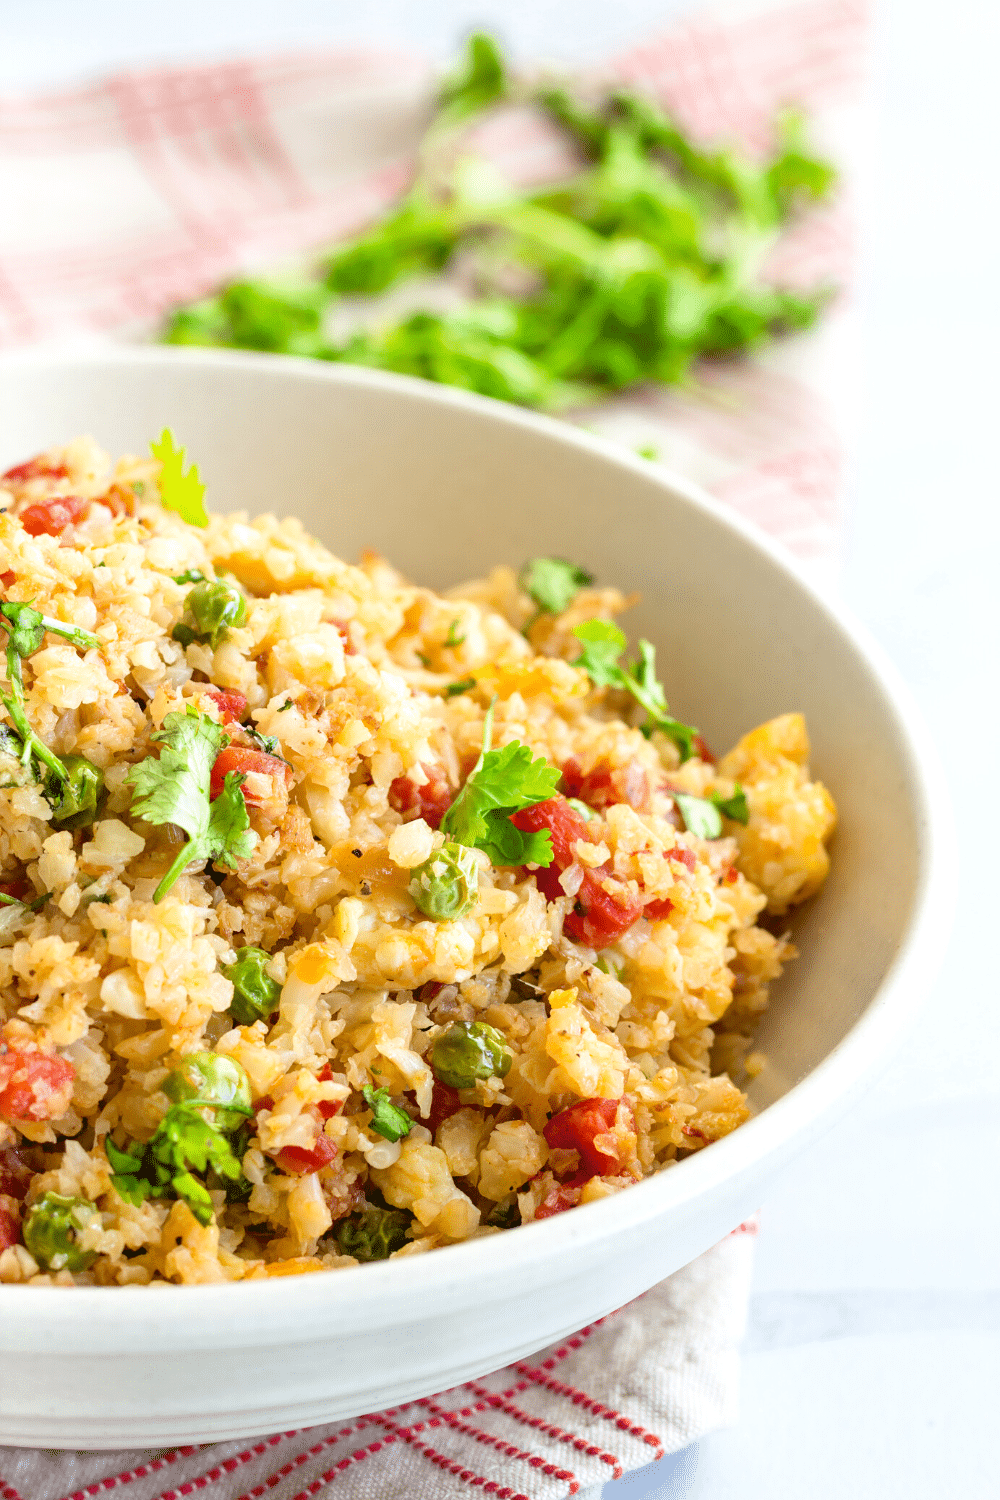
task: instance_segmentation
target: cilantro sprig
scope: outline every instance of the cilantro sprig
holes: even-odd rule
[[[373,1117],[370,1123],[370,1128],[387,1140],[395,1142],[406,1136],[412,1128],[413,1120],[407,1112],[391,1103],[388,1090],[383,1088],[376,1090],[367,1083],[362,1090],[365,1102],[372,1111]]]
[[[587,671],[595,685],[612,687],[630,693],[646,711],[647,721],[640,727],[647,737],[658,729],[673,740],[680,752],[682,762],[694,756],[697,729],[678,720],[670,714],[663,687],[655,674],[655,647],[647,640],[639,640],[636,661],[628,666],[619,662],[628,644],[624,633],[612,621],[593,619],[575,627],[573,633],[581,643],[582,652],[573,664]]]
[[[564,559],[552,557],[536,557],[524,564],[518,576],[518,583],[536,605],[536,612],[522,629],[525,635],[542,613],[557,615],[567,609],[582,588],[594,583],[594,576],[581,567]]]
[[[254,850],[258,836],[251,830],[241,787],[244,776],[228,771],[222,790],[214,800],[210,799],[211,773],[216,757],[230,739],[213,719],[188,707],[185,713],[173,712],[166,715],[162,729],[151,737],[162,745],[160,757],[150,756],[134,766],[125,780],[133,789],[132,814],[154,825],[177,824],[190,836],[154,892],[154,902],[160,903],[190,862],[210,859],[231,870]]]
[[[511,813],[551,798],[557,790],[561,773],[542,758],[533,758],[530,748],[515,740],[498,750],[490,749],[494,706],[492,702],[484,720],[482,748],[475,766],[441,821],[440,830],[460,844],[485,851],[494,865],[551,865],[553,854],[549,830],[523,832],[510,821]]]
[[[22,742],[20,758],[22,765],[29,766],[32,756],[47,766],[59,784],[69,780],[69,774],[62,760],[51,751],[34,730],[27,716],[24,697],[21,658],[13,639],[9,638],[6,653],[7,675],[10,688],[9,693],[0,693],[0,697]]]
[[[0,605],[0,613],[7,628],[10,641],[20,657],[30,656],[40,649],[46,631],[59,636],[81,649],[98,649],[101,643],[95,635],[77,626],[50,618],[33,608],[32,604],[8,601]]]
[[[681,792],[673,792],[672,795],[683,817],[686,829],[697,837],[712,840],[721,838],[723,830],[723,816],[745,825],[749,819],[749,809],[743,788],[737,782],[731,797],[725,799],[717,791],[710,791],[707,798]]]
[[[171,429],[165,428],[158,442],[152,442],[150,446],[153,457],[159,459],[162,466],[159,480],[160,502],[164,509],[176,511],[189,524],[204,527],[209,523],[203,500],[205,485],[200,480],[197,465],[193,464],[184,472],[185,449],[177,447]]]
[[[611,91],[595,105],[552,86],[533,87],[510,76],[495,41],[479,33],[470,39],[464,64],[440,89],[438,108],[421,145],[416,178],[404,197],[359,236],[334,248],[313,275],[292,280],[240,279],[174,314],[164,334],[167,342],[262,349],[397,370],[524,405],[559,410],[648,381],[680,384],[698,358],[752,351],[779,335],[811,325],[829,300],[830,287],[799,291],[774,285],[764,272],[775,240],[793,218],[830,193],[836,174],[804,142],[801,118],[788,111],[778,117],[770,157],[760,162],[737,150],[708,146],[689,135],[653,101],[623,88]],[[531,102],[583,153],[585,164],[554,183],[525,190],[501,179],[494,166],[471,153],[468,130],[480,113],[504,100]],[[365,318],[344,338],[332,336],[330,312],[351,313],[340,298],[381,293],[408,277],[443,271],[460,257],[471,266],[477,297],[443,312],[438,297],[404,317]]]
[[[112,1168],[112,1184],[124,1200],[137,1206],[150,1197],[176,1197],[186,1202],[195,1218],[204,1226],[211,1222],[214,1211],[211,1197],[205,1183],[193,1174],[206,1174],[210,1168],[220,1177],[236,1183],[242,1176],[241,1163],[227,1135],[204,1119],[202,1108],[197,1102],[187,1101],[172,1105],[145,1146],[133,1142],[126,1152],[119,1149],[109,1137],[104,1141],[107,1158]]]

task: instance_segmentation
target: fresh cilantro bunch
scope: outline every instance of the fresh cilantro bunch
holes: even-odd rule
[[[207,526],[208,518],[203,501],[205,486],[200,480],[197,465],[192,465],[184,472],[185,449],[177,447],[171,430],[165,428],[158,442],[150,443],[152,455],[161,461],[162,466],[159,480],[160,502],[164,509],[177,511],[185,522],[201,527]]]
[[[112,1184],[125,1201],[137,1206],[150,1197],[182,1198],[200,1224],[206,1225],[212,1220],[214,1209],[208,1189],[195,1173],[204,1175],[211,1169],[221,1178],[235,1184],[242,1179],[241,1162],[226,1134],[206,1121],[200,1105],[194,1101],[172,1104],[145,1147],[133,1142],[127,1151],[121,1151],[108,1136],[104,1151],[113,1170]]]
[[[761,163],[732,148],[708,148],[685,133],[656,103],[629,90],[616,89],[594,105],[558,88],[531,88],[512,79],[494,40],[482,34],[471,37],[462,67],[441,88],[436,115],[422,143],[415,180],[403,199],[361,236],[334,249],[316,275],[286,282],[241,279],[212,297],[174,314],[165,333],[166,341],[273,350],[401,371],[529,406],[559,410],[644,381],[683,382],[697,358],[752,350],[779,334],[811,325],[829,298],[828,287],[801,293],[775,286],[762,274],[774,242],[793,217],[831,192],[835,170],[808,150],[800,116],[788,110],[776,120],[773,153]],[[580,152],[581,169],[540,191],[520,191],[467,150],[466,132],[479,115],[503,100],[530,102],[543,110]],[[471,302],[448,311],[418,310],[401,319],[373,321],[338,343],[328,332],[341,297],[380,294],[404,278],[443,271],[460,253],[478,290]],[[511,295],[512,280],[525,288]]]
[[[695,754],[694,740],[698,730],[679,721],[670,714],[662,685],[655,675],[655,649],[647,639],[639,640],[637,659],[631,666],[619,663],[627,644],[625,634],[612,621],[593,619],[575,627],[573,633],[581,643],[582,653],[573,663],[587,671],[595,685],[612,687],[630,693],[646,711],[647,719],[641,730],[648,736],[655,730],[660,730],[673,740],[680,752],[682,763]]]
[[[257,836],[251,829],[241,788],[244,776],[228,771],[221,794],[210,800],[211,773],[216,757],[230,739],[213,719],[188,707],[185,713],[173,712],[166,715],[162,729],[151,736],[162,746],[159,757],[149,756],[132,768],[125,780],[133,789],[132,813],[153,825],[177,824],[190,836],[154,892],[154,902],[161,901],[190,862],[210,859],[233,871],[238,860],[247,858],[256,846]]]
[[[533,758],[530,748],[515,740],[498,750],[488,749],[492,733],[493,703],[485,716],[482,750],[472,772],[440,822],[441,831],[460,844],[485,851],[494,865],[549,865],[552,860],[551,836],[548,830],[523,832],[510,821],[511,813],[546,800],[556,793],[561,773],[542,758]]]

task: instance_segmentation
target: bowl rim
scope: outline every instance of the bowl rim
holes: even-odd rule
[[[464,391],[399,374],[290,356],[197,348],[128,347],[37,349],[0,354],[0,375],[25,368],[96,375],[137,366],[196,370],[213,368],[388,392],[411,401],[469,412],[510,429],[527,430],[640,476],[737,535],[795,585],[859,654],[874,679],[904,747],[918,823],[919,868],[906,929],[881,983],[850,1030],[819,1064],[756,1116],[706,1150],[636,1185],[635,1189],[522,1228],[521,1234],[489,1236],[402,1260],[243,1283],[179,1286],[159,1284],[151,1300],[122,1297],[120,1287],[65,1288],[0,1286],[0,1347],[56,1347],[63,1335],[73,1347],[89,1334],[90,1349],[136,1347],[184,1319],[186,1348],[217,1343],[213,1319],[226,1316],[228,1343],[257,1344],[297,1326],[308,1312],[316,1339],[382,1309],[378,1324],[395,1319],[400,1304],[433,1303],[469,1282],[510,1286],[533,1266],[684,1208],[801,1137],[802,1145],[887,1062],[891,1045],[916,1013],[945,953],[956,901],[957,842],[939,757],[912,694],[889,657],[854,613],[806,573],[780,543],[683,476],[560,419]],[[239,1305],[248,1315],[235,1326],[229,1320]]]

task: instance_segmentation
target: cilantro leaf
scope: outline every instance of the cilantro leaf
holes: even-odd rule
[[[128,1152],[123,1152],[108,1138],[104,1141],[108,1163],[113,1167],[112,1183],[124,1201],[137,1205],[149,1197],[175,1197],[185,1201],[196,1219],[204,1226],[212,1220],[214,1209],[208,1188],[194,1174],[210,1170],[232,1183],[242,1179],[241,1163],[225,1134],[215,1126],[207,1124],[197,1101],[184,1101],[171,1106],[144,1147],[134,1142]]]
[[[439,102],[445,109],[449,118],[457,120],[481,110],[505,96],[508,90],[504,60],[495,40],[481,31],[472,35],[469,39],[463,66],[457,74],[443,83],[439,96]]]
[[[563,559],[548,557],[537,557],[528,561],[522,568],[518,576],[519,585],[533,600],[539,612],[560,614],[567,608],[582,588],[595,582],[593,575],[577,565]]]
[[[173,581],[180,585],[189,584],[193,584],[206,581],[206,577],[201,570],[192,568],[187,570],[181,574],[173,576]]]
[[[749,808],[745,792],[739,783],[735,783],[733,795],[727,799],[723,799],[719,793],[715,791],[710,792],[709,798],[725,817],[745,825],[749,822]]]
[[[626,647],[626,637],[617,625],[610,621],[595,618],[574,628],[573,633],[583,646],[583,651],[573,664],[586,670],[595,684],[620,688],[624,686],[623,673],[617,662]]]
[[[8,601],[0,606],[0,614],[7,625],[10,641],[20,657],[30,656],[39,649],[46,632],[55,634],[83,649],[99,648],[100,642],[96,636],[74,625],[53,619],[35,610],[31,604]]]
[[[683,817],[686,829],[697,837],[710,840],[718,839],[722,834],[722,819],[719,810],[710,800],[689,794],[674,791],[673,797]]]
[[[542,758],[533,758],[530,748],[515,740],[498,750],[487,750],[492,731],[492,703],[484,722],[483,749],[473,770],[441,821],[441,830],[459,843],[484,850],[495,865],[513,865],[531,863],[546,866],[552,861],[551,837],[548,830],[524,833],[510,822],[510,814],[522,808],[547,800],[555,794],[562,773]]]
[[[10,693],[0,693],[0,697],[22,741],[20,760],[27,767],[32,755],[45,764],[60,783],[68,782],[69,774],[62,760],[54,754],[35,732],[25,712],[21,660],[13,642],[9,639],[6,651],[7,674],[11,689]]]
[[[448,648],[456,648],[463,644],[466,638],[465,634],[456,634],[461,621],[457,618],[451,622],[447,636],[443,644]]]
[[[366,1103],[373,1113],[370,1128],[388,1140],[395,1142],[406,1136],[412,1128],[413,1121],[408,1113],[390,1102],[388,1090],[384,1089],[374,1090],[371,1085],[365,1084],[362,1091]]]
[[[177,448],[171,429],[165,428],[159,441],[150,444],[153,456],[161,461],[162,467],[159,480],[160,502],[164,509],[178,512],[184,521],[200,527],[208,526],[208,518],[203,501],[205,486],[200,480],[197,465],[191,465],[185,474],[184,467],[185,449]]]
[[[461,695],[475,688],[476,684],[476,678],[472,675],[451,683],[446,686],[444,692],[444,697],[449,698]]]
[[[723,832],[722,815],[745,824],[749,818],[749,809],[744,791],[737,782],[732,796],[724,800],[717,791],[711,791],[707,798],[679,792],[671,793],[684,819],[687,830],[699,837],[712,840],[721,837]]]
[[[694,756],[696,729],[677,720],[670,714],[662,685],[655,675],[655,648],[647,639],[639,640],[637,661],[631,667],[619,665],[619,659],[625,649],[626,639],[618,627],[611,622],[595,619],[575,627],[573,633],[581,643],[583,651],[573,664],[585,668],[596,686],[608,686],[629,692],[646,711],[647,719],[641,730],[648,736],[656,729],[671,737],[680,750],[682,762]]]
[[[240,787],[244,778],[235,772],[227,772],[222,793],[210,801],[211,771],[220,750],[230,739],[213,719],[188,707],[185,713],[173,712],[167,715],[162,729],[151,737],[163,745],[159,759],[151,755],[133,767],[125,781],[134,789],[132,812],[151,824],[175,823],[190,836],[154,893],[154,902],[160,902],[189,863],[210,858],[233,871],[239,859],[247,858],[257,844],[257,835],[250,829],[245,803]]]

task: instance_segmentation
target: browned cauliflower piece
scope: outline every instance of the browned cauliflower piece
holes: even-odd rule
[[[747,826],[731,823],[726,827],[739,843],[738,869],[767,895],[767,912],[778,916],[818,891],[830,870],[826,845],[836,826],[836,806],[825,786],[810,779],[808,761],[810,746],[804,718],[801,713],[789,713],[770,720],[747,734],[718,764],[718,776],[738,781],[745,789],[750,815]]]

